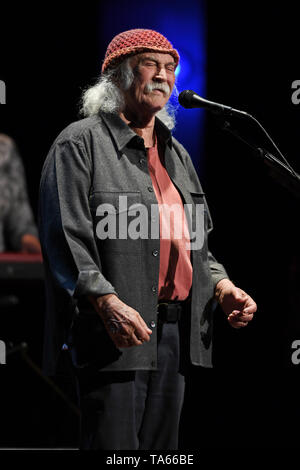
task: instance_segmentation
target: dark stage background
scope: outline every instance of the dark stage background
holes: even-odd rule
[[[153,0],[147,7],[136,1],[111,1],[109,5],[100,2],[27,4],[12,2],[1,7],[0,79],[6,83],[6,104],[0,106],[0,131],[8,134],[16,140],[25,165],[31,203],[36,214],[40,172],[51,143],[64,127],[78,118],[78,104],[82,90],[97,78],[108,42],[117,32],[134,27],[154,28],[165,34],[183,54],[185,64],[178,77],[178,89],[192,88],[209,99],[248,111],[261,121],[295,169],[300,173],[298,131],[300,106],[292,102],[292,83],[300,77],[297,46],[299,9],[293,1],[276,5],[272,3],[238,2],[172,1],[160,2]],[[203,111],[180,110],[175,134],[191,153],[206,193],[215,228],[211,235],[210,248],[227,269],[234,282],[252,296],[258,304],[258,313],[250,326],[243,330],[230,329],[220,310],[216,312],[214,370],[190,369],[180,439],[182,450],[209,447],[299,447],[299,384],[300,366],[292,363],[292,342],[300,338],[299,309],[300,305],[299,199],[272,178],[266,166],[243,144],[221,130],[215,118]],[[1,447],[77,446],[78,417],[19,353],[14,353],[1,369]],[[28,354],[37,366],[41,367],[44,301],[42,285],[18,288],[21,306],[0,313],[1,324],[15,346],[25,340],[29,346]],[[74,392],[71,379],[60,378],[59,386],[73,398]],[[265,143],[260,133],[251,127],[251,134],[261,146]]]

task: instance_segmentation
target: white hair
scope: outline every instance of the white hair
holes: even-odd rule
[[[129,63],[128,58],[116,67],[107,71],[101,75],[96,84],[86,89],[83,93],[81,101],[80,113],[86,117],[98,114],[99,111],[112,114],[118,114],[124,110],[125,106],[125,102],[123,94],[121,90],[128,90],[132,84],[134,79],[134,75]],[[175,115],[178,105],[169,101],[164,108],[157,112],[156,116],[170,129],[175,128]],[[175,85],[170,98],[177,100],[178,92]]]

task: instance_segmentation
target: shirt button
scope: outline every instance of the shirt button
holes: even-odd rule
[[[149,192],[153,192],[153,188],[150,186],[149,185],[148,190]]]
[[[153,250],[152,253],[153,256],[156,257],[158,256],[158,250]]]
[[[155,321],[151,321],[150,325],[153,329],[154,327],[155,329],[156,325]]]

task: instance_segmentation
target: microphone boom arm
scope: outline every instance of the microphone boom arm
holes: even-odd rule
[[[221,127],[229,132],[252,148],[255,152],[257,154],[265,160],[263,161],[273,168],[272,175],[282,184],[287,181],[288,182],[287,187],[290,189],[300,197],[300,175],[296,173],[268,133],[256,118],[244,111],[238,110],[231,107],[204,99],[192,90],[183,90],[178,97],[179,104],[185,108],[204,108],[217,115],[223,116],[224,120]],[[281,161],[269,152],[263,148],[258,147],[252,142],[244,137],[235,129],[233,129],[231,124],[227,119],[232,117],[236,117],[253,122],[259,128],[283,161]],[[291,184],[292,188],[288,185]]]
[[[267,132],[259,122],[254,117],[249,114],[246,115],[257,123],[271,142],[272,144],[277,150],[282,158],[284,159],[285,163],[281,161],[272,154],[262,147],[258,147],[250,141],[245,139],[237,130],[233,128],[229,121],[226,120],[222,125],[222,129],[233,135],[253,150],[256,155],[264,160],[264,162],[271,170],[270,174],[275,180],[299,198],[300,198],[300,175],[296,173],[283,156]]]

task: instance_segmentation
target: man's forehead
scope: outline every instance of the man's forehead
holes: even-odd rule
[[[131,60],[136,63],[137,63],[147,58],[151,59],[156,60],[162,63],[175,63],[175,61],[172,55],[168,53],[156,52],[150,51],[146,51],[134,55]]]

